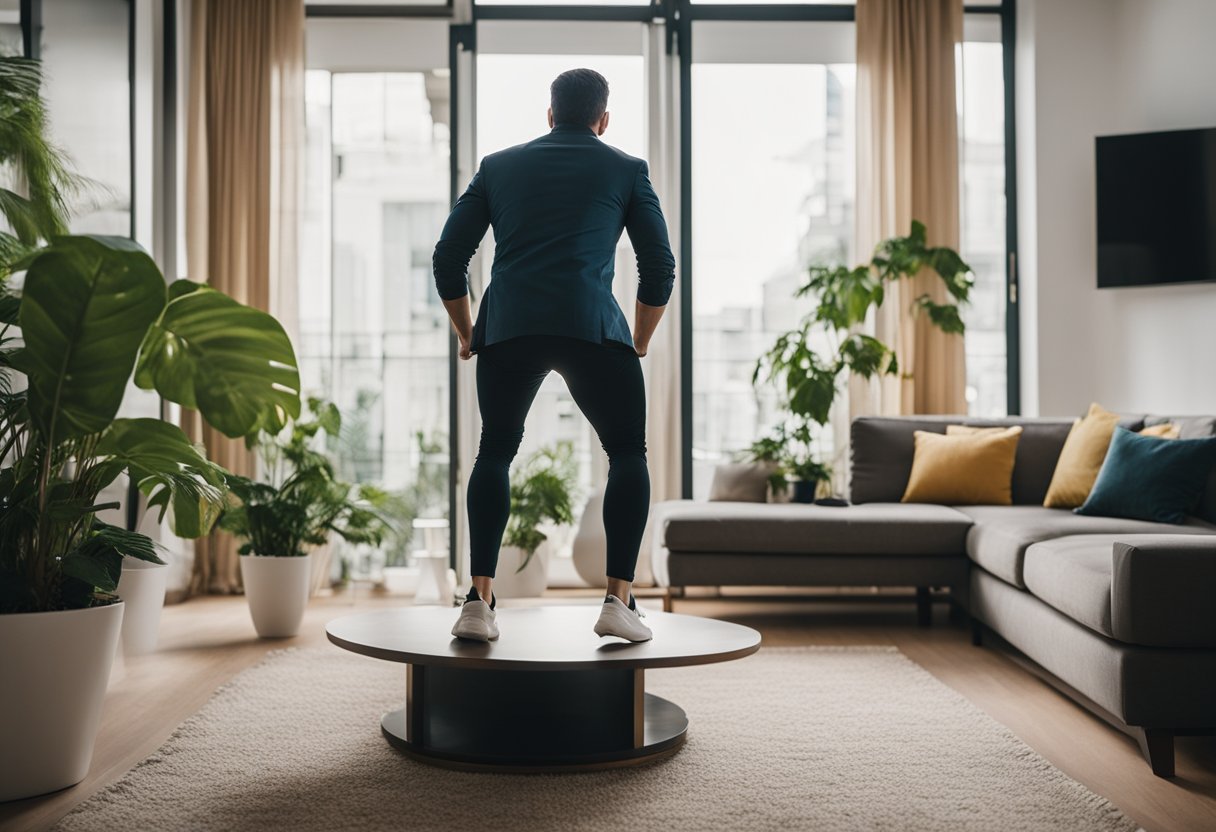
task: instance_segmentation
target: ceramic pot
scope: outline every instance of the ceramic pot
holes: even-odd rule
[[[311,575],[311,556],[285,556],[241,555],[240,562],[243,582],[252,620],[259,636],[265,638],[283,638],[298,635],[309,596]]]
[[[818,480],[796,480],[792,482],[792,495],[791,500],[796,503],[813,503],[815,499],[818,485]]]
[[[123,618],[121,639],[124,655],[135,655],[153,652],[157,648],[159,623],[164,604],[169,568],[167,564],[157,564],[129,557],[123,559],[121,577],[115,593],[122,599],[126,607]]]
[[[524,561],[525,553],[517,547],[503,546],[500,551],[493,587],[495,595],[502,598],[533,597],[542,595],[548,583],[548,545],[543,542],[522,572],[517,570]]]
[[[0,668],[4,669],[0,691],[0,802],[48,793],[79,783],[88,773],[106,690],[122,627],[124,603],[82,609],[52,612],[0,615]]]

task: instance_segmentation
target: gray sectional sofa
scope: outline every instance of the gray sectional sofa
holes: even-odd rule
[[[946,587],[974,619],[976,644],[987,627],[1030,659],[1029,665],[1085,706],[1136,736],[1155,773],[1165,777],[1173,774],[1173,736],[1216,730],[1216,470],[1212,474],[1197,513],[1181,525],[1077,515],[1069,510],[1041,506],[1072,421],[1068,419],[917,417],[864,417],[852,423],[850,506],[838,508],[793,504],[674,501],[656,506],[653,563],[657,582],[677,597],[687,586],[915,586],[922,623],[928,623],[929,587]],[[900,503],[912,466],[914,430],[943,432],[949,423],[982,426],[1021,425],[1010,506],[943,506]],[[1125,416],[1120,424],[1134,431],[1166,420],[1181,425],[1183,439],[1216,435],[1216,417]]]

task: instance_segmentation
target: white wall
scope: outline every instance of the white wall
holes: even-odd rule
[[[1122,412],[1216,413],[1216,285],[1097,290],[1093,138],[1103,134],[1216,126],[1216,51],[1210,45],[1216,30],[1216,3],[1211,0],[1021,0],[1018,10],[1018,106],[1019,259],[1022,288],[1024,412],[1066,416],[1082,412],[1091,400]]]

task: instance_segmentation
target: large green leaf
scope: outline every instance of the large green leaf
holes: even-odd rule
[[[167,508],[172,507],[170,519],[172,530],[181,537],[196,538],[209,533],[224,505],[224,469],[206,459],[177,426],[155,419],[116,419],[103,435],[97,447],[97,454],[107,458],[99,467],[101,480],[110,481],[120,470],[127,470],[132,480],[149,499],[149,507],[159,507],[162,518]]]
[[[230,437],[246,437],[263,430],[275,434],[300,413],[299,378],[294,350],[282,326],[271,315],[241,304],[222,293],[189,281],[178,281],[170,286],[170,300],[160,319],[152,326],[140,351],[135,377],[140,388],[157,390],[166,399],[198,410],[213,427]]]
[[[64,574],[81,581],[104,592],[114,592],[121,576],[123,557],[128,556],[146,561],[160,564],[164,563],[156,553],[156,544],[147,536],[96,521],[93,530],[76,549],[63,558],[61,567]]]
[[[97,236],[57,237],[52,245],[38,252],[29,263],[18,317],[25,343],[17,367],[29,377],[29,408],[34,425],[51,444],[101,431],[117,413],[143,336],[165,305],[165,285],[153,260],[134,242],[124,238]]]

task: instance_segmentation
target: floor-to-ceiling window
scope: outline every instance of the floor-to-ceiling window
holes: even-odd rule
[[[435,542],[414,529],[448,519],[449,422],[448,322],[431,278],[431,254],[449,206],[449,81],[446,63],[407,71],[351,71],[314,67],[327,59],[337,68],[353,63],[333,56],[332,45],[349,42],[342,31],[329,38],[310,31],[310,44],[316,47],[306,79],[307,149],[297,345],[305,394],[335,402],[343,415],[342,431],[330,446],[342,475],[353,481],[378,484],[395,494],[390,512],[398,531],[382,549],[344,547],[338,560],[357,576],[377,573],[382,566],[407,566],[417,551]]]
[[[678,255],[685,227],[691,242],[678,276],[692,303],[683,339],[691,357],[683,406],[690,419],[688,467],[693,495],[704,497],[713,466],[763,433],[776,415],[771,394],[756,395],[749,381],[756,357],[776,332],[791,325],[808,303],[791,297],[811,262],[859,262],[867,253],[853,250],[854,28],[848,3],[766,2],[683,0],[657,7],[645,0],[611,0],[574,4],[560,0],[475,0],[473,25],[461,24],[465,66],[460,114],[432,118],[434,131],[451,129],[461,136],[456,192],[465,186],[481,155],[543,134],[548,82],[562,69],[590,65],[611,78],[613,121],[605,140],[640,156],[655,156],[655,135],[681,135],[680,108],[689,107],[685,146],[674,140],[667,159],[651,159],[652,167],[679,173],[685,152],[691,200],[680,206],[678,180],[665,197]],[[384,182],[349,179],[369,170],[366,139],[338,148],[339,79],[373,83],[349,65],[328,66],[324,119],[330,129],[320,161],[330,167],[310,178],[310,187],[329,188],[308,243],[322,291],[308,344],[329,342],[326,360],[305,365],[354,407],[372,410],[360,429],[385,444],[392,405],[372,397],[366,378],[407,378],[388,370],[391,358],[369,359],[383,322],[350,327],[344,340],[341,304],[352,314],[388,298],[385,271],[417,270],[413,292],[431,292],[428,262],[411,235],[426,226],[429,207],[406,198],[380,209],[375,221],[343,226],[340,187],[385,188]],[[972,414],[997,415],[1007,410],[1007,254],[1004,57],[1000,27],[1011,25],[993,0],[977,0],[994,11],[969,14],[959,64],[962,252],[975,268],[977,283],[967,320],[968,405]],[[414,344],[410,367],[431,366],[433,374],[410,370],[409,384],[425,385],[427,397],[457,395],[460,442],[441,446],[460,454],[456,498],[475,452],[476,402],[450,385],[469,368],[449,363],[442,378],[436,352],[451,361],[442,325],[426,315],[412,319],[401,343]],[[544,386],[526,428],[522,456],[544,444],[567,440],[575,447],[584,488],[594,487],[602,473],[599,448],[559,377]],[[681,51],[689,53],[687,96],[656,95],[658,70],[646,55],[672,46],[672,67]],[[387,20],[364,20],[357,41],[370,54],[391,47]],[[431,61],[424,87],[443,83],[448,23],[428,38],[445,54]],[[384,452],[351,453],[367,477],[389,469]],[[635,279],[633,255],[626,238],[618,255],[618,288]],[[429,153],[414,147],[409,165],[378,161],[383,178],[401,177]],[[474,296],[487,278],[494,244],[489,236],[476,264]],[[451,412],[434,408],[406,422],[433,426],[436,439]],[[381,100],[390,102],[404,73],[382,72]],[[449,201],[436,174],[433,198],[439,223]],[[415,111],[394,104],[379,130],[390,137],[391,122]],[[437,137],[430,164],[445,171],[450,160]],[[339,358],[352,350],[358,359],[339,382]],[[830,432],[821,438],[820,456],[840,454]],[[410,231],[372,242],[396,223]],[[395,51],[411,57],[422,47],[417,43]],[[681,325],[674,309],[663,325]],[[627,29],[631,46],[621,47],[620,32]],[[350,254],[339,251],[346,233]]]
[[[960,251],[974,271],[975,283],[970,304],[964,309],[968,410],[974,416],[1004,416],[1007,412],[1007,344],[1006,329],[1007,275],[1005,133],[1005,108],[1002,48],[999,21],[991,14],[969,16],[964,30],[967,38],[958,51],[958,93],[960,149]]]
[[[795,326],[811,302],[794,296],[811,263],[847,263],[853,260],[855,70],[852,59],[852,25],[847,23],[705,23],[693,25],[692,106],[692,216],[693,496],[706,497],[714,468],[772,427],[779,416],[774,391],[753,389],[751,381],[756,360],[778,334]],[[820,451],[831,456],[831,435],[823,436]]]

